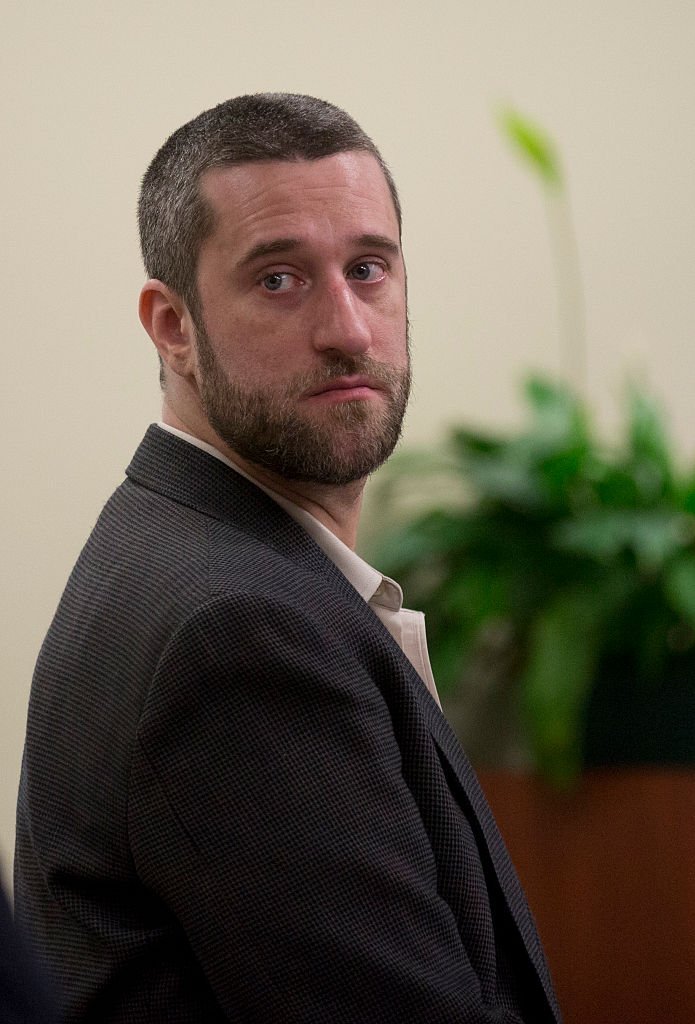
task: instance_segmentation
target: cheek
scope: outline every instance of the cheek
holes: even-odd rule
[[[399,366],[406,366],[408,361],[407,326],[407,314],[404,304],[394,304],[394,308],[381,318],[376,328],[377,344],[383,356],[387,357],[392,364]]]
[[[230,380],[235,380],[241,385],[270,390],[280,386],[298,372],[306,371],[309,367],[304,365],[297,347],[288,336],[288,332],[273,332],[256,325],[247,325],[233,340],[229,339],[219,346],[219,360]]]

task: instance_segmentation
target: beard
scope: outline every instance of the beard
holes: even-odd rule
[[[200,371],[199,390],[202,406],[210,424],[227,446],[243,458],[288,480],[343,486],[367,477],[389,458],[400,437],[411,384],[409,363],[401,370],[365,357],[338,356],[328,359],[318,371],[296,375],[288,380],[282,391],[248,387],[229,381],[217,359],[206,331],[199,325],[197,329],[197,345]],[[303,412],[299,406],[301,396],[337,377],[356,374],[366,375],[382,389],[377,400],[348,400]]]

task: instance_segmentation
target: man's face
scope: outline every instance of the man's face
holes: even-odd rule
[[[215,214],[215,227],[200,249],[196,281],[204,323],[197,323],[197,385],[204,413],[217,434],[237,455],[286,479],[341,485],[366,477],[389,456],[398,439],[409,391],[405,273],[394,206],[383,173],[371,154],[350,152],[312,161],[279,161],[213,169],[204,176],[201,187]]]

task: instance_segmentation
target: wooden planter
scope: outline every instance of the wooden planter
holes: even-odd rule
[[[560,795],[532,776],[481,770],[480,778],[527,893],[543,939],[566,1024],[693,1024],[695,1020],[695,769],[640,768],[590,769],[574,792]]]

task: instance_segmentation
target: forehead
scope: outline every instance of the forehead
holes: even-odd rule
[[[268,237],[307,237],[328,232],[331,237],[380,234],[392,237],[397,244],[399,232],[395,206],[384,175],[376,159],[369,153],[350,151],[315,160],[289,160],[248,163],[210,169],[201,179],[201,191],[214,215],[213,231],[204,244],[243,245]]]

